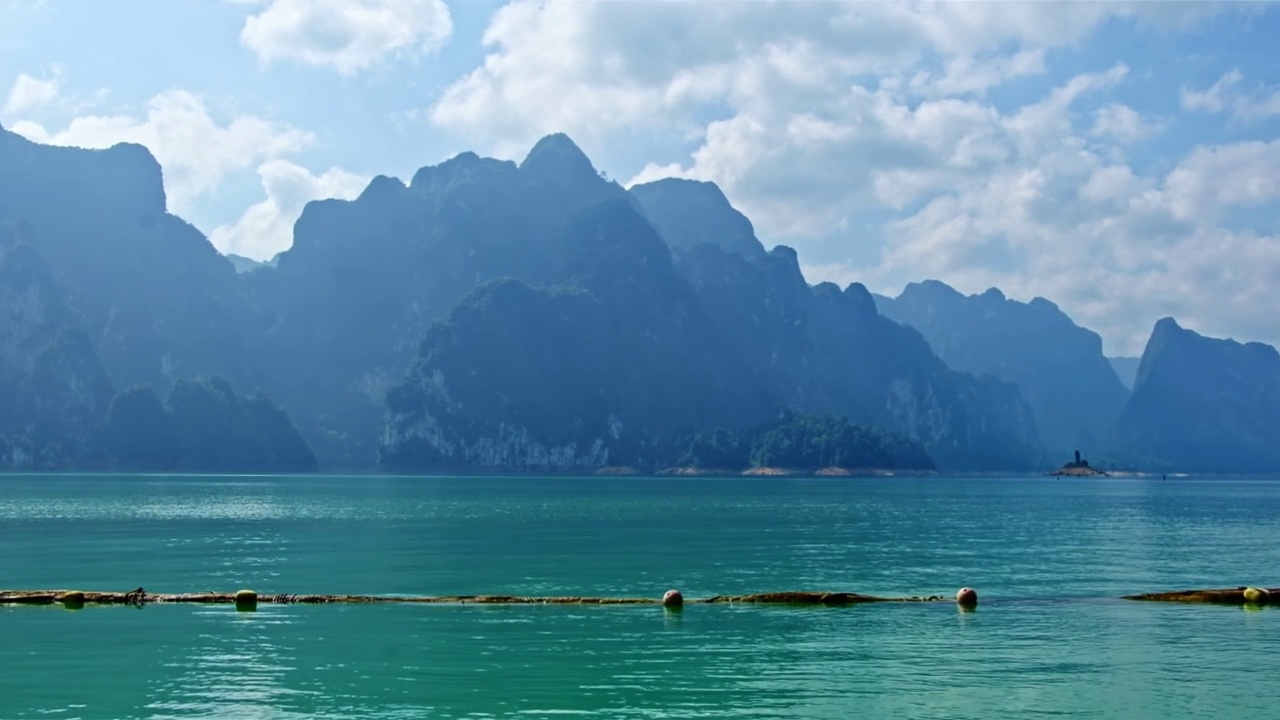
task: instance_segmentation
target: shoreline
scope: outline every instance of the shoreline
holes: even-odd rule
[[[741,470],[718,468],[669,468],[654,470],[615,466],[589,470],[570,471],[540,470],[458,469],[423,472],[385,471],[369,469],[330,469],[302,472],[258,471],[138,471],[97,469],[17,470],[10,469],[0,470],[0,480],[7,477],[64,477],[199,478],[266,478],[289,477],[344,478],[527,478],[532,479],[607,478],[665,479],[670,478],[715,479],[785,478],[798,480],[846,478],[851,479],[884,478],[977,479],[1030,479],[1046,481],[1051,479],[1194,480],[1280,480],[1280,470],[1273,473],[1207,473],[1124,471],[1108,471],[1104,474],[1058,474],[1037,469],[1014,471],[953,471],[865,468],[827,468],[816,470],[788,468],[752,468]]]

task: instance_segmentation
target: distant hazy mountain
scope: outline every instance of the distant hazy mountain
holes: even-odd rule
[[[294,246],[280,255],[277,269],[243,275],[271,320],[264,339],[268,391],[291,413],[326,465],[372,467],[387,389],[402,380],[430,325],[448,314],[472,289],[495,280],[512,277],[538,287],[549,283],[562,260],[566,225],[585,209],[611,199],[633,202],[624,189],[601,178],[584,154],[564,135],[552,135],[539,142],[520,165],[464,153],[437,166],[421,168],[408,186],[393,178],[376,177],[356,200],[310,202],[296,225]]]
[[[755,236],[753,227],[747,217],[732,207],[719,188],[713,183],[679,179],[664,179],[655,182],[637,185],[630,189],[630,193],[638,200],[649,220],[672,250],[687,251],[703,244],[715,245],[726,251],[753,260],[765,255],[765,249]]]
[[[91,464],[99,459],[96,443],[99,423],[111,396],[111,385],[88,336],[80,328],[80,318],[66,302],[64,291],[55,282],[38,248],[31,242],[33,231],[25,223],[0,225],[0,469],[52,469]]]
[[[117,387],[146,383],[165,390],[178,378],[220,373],[238,386],[258,386],[257,364],[251,361],[252,308],[247,302],[234,270],[193,226],[167,212],[160,166],[147,149],[139,145],[121,144],[102,151],[40,145],[0,128],[0,222],[26,222],[53,278],[73,307]]]
[[[378,176],[356,200],[310,202],[296,226],[294,244],[274,265],[239,273],[196,229],[167,212],[159,165],[145,148],[128,144],[101,151],[42,146],[0,129],[0,467],[73,467],[253,469],[362,468],[429,469],[589,469],[605,464],[660,465],[689,457],[703,463],[726,457],[795,458],[797,462],[856,457],[970,470],[1027,470],[1043,458],[1042,437],[1054,451],[1088,450],[1109,433],[1127,394],[1094,334],[1075,325],[1049,301],[1009,302],[997,290],[967,298],[939,283],[912,285],[897,299],[879,299],[886,318],[862,284],[808,286],[789,247],[765,251],[748,221],[712,184],[668,179],[627,190],[601,177],[581,150],[563,134],[544,137],[520,164],[464,154],[417,172],[410,183]],[[1207,352],[1169,321],[1157,327],[1117,434],[1116,454],[1188,468],[1280,468],[1274,454],[1274,352],[1252,344]]]
[[[267,261],[260,261],[234,254],[228,253],[224,257],[230,262],[237,273],[247,273],[258,269],[276,266],[278,259],[278,255]]]
[[[1131,397],[1120,418],[1116,433],[1116,452],[1132,458],[1139,465],[1179,471],[1218,472],[1273,472],[1280,467],[1280,354],[1269,345],[1208,338],[1180,327],[1172,318],[1157,321],[1143,355]]]
[[[542,185],[613,200],[567,215],[572,221],[539,237],[544,259],[531,258],[522,281],[482,284],[430,331],[405,382],[391,390],[382,445],[383,464],[402,469],[465,465],[568,468],[620,463],[649,465],[673,462],[680,442],[694,432],[755,426],[785,411],[841,414],[856,422],[889,428],[921,441],[942,467],[987,468],[1031,467],[1039,450],[1033,421],[1013,386],[951,371],[931,352],[919,334],[879,317],[864,287],[807,286],[793,251],[783,247],[766,254],[744,219],[713,185],[672,180],[636,188],[635,199],[618,196],[587,166],[576,160],[541,166]],[[560,157],[576,157],[561,138],[554,138]],[[546,139],[518,169],[524,173]]]
[[[940,357],[955,370],[996,377],[1017,385],[1031,409],[1045,447],[1058,454],[1068,454],[1075,449],[1089,450],[1103,445],[1129,394],[1102,353],[1100,336],[1073,323],[1056,305],[1040,297],[1026,303],[1009,300],[996,288],[979,295],[965,296],[938,280],[909,285],[897,299],[880,298],[877,305],[884,314],[920,331]]]
[[[185,378],[223,373],[239,385],[255,386],[263,365],[258,352],[262,323],[230,264],[191,226],[167,212],[159,165],[144,147],[124,144],[100,151],[39,145],[0,128],[0,468],[136,468],[138,464],[116,455],[108,439],[114,388],[142,384],[149,393],[205,383]],[[167,448],[177,468],[193,470],[226,469],[228,459],[254,457],[237,468],[314,469],[316,460],[282,412],[264,395],[242,398],[236,412],[186,411],[179,408],[157,424],[126,426],[143,442],[153,442],[174,425],[202,438],[206,459],[194,456],[192,443]],[[252,451],[236,433],[249,432],[268,445]],[[218,380],[229,394],[231,384]]]
[[[1119,378],[1126,388],[1132,390],[1137,374],[1141,359],[1140,357],[1107,357],[1108,360]]]
[[[236,472],[309,472],[317,468],[315,455],[286,415],[260,392],[248,398],[235,392],[225,380],[214,377],[178,381],[170,392],[167,404],[163,404],[150,386],[137,386],[120,393],[113,399],[104,426],[103,443],[109,466],[114,468],[153,471]]]

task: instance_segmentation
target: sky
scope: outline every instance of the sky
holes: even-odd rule
[[[1204,335],[1280,343],[1280,3],[865,3],[643,0],[518,2],[419,0],[0,0],[0,124],[37,142],[93,148],[138,141],[151,149],[163,167],[170,210],[196,225],[219,250],[264,260],[290,246],[292,224],[310,199],[355,197],[375,174],[409,179],[415,170],[468,150],[519,161],[539,137],[567,132],[607,176],[626,185],[672,176],[714,181],[750,219],[764,244],[795,247],[808,281],[859,282],[893,296],[909,282],[938,278],[969,294],[997,286],[1012,299],[1047,298],[1102,337],[1107,355],[1140,355],[1155,320],[1168,315]]]

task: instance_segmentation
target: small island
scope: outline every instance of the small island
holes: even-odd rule
[[[1091,467],[1088,460],[1082,458],[1079,450],[1074,451],[1074,460],[1067,463],[1057,470],[1047,474],[1051,476],[1094,477],[1107,477],[1108,473],[1098,469]]]

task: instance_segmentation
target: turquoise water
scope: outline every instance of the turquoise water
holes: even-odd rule
[[[1270,712],[1280,705],[1280,688],[1269,666],[1280,638],[1280,609],[1162,605],[1114,600],[1121,594],[1202,586],[1280,583],[1280,482],[1220,480],[878,479],[640,479],[0,476],[0,587],[176,591],[255,589],[263,593],[564,594],[655,597],[675,586],[688,597],[795,589],[845,590],[883,594],[950,594],[964,584],[980,590],[982,606],[968,614],[947,603],[820,609],[694,605],[675,615],[656,607],[264,606],[254,614],[219,606],[44,608],[0,608],[0,718],[365,717],[837,718],[1180,717]]]

